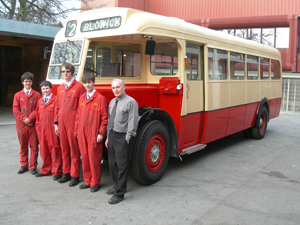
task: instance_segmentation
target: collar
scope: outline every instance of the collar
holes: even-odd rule
[[[117,97],[115,98],[119,101],[123,99],[124,97],[125,99],[126,93],[125,93],[120,97],[119,98]]]
[[[52,95],[52,93],[49,94],[51,95],[45,96],[42,97],[45,98],[47,97],[48,101],[51,99]]]
[[[31,88],[28,90],[24,89],[26,88],[23,88],[25,95],[27,90],[28,91],[29,91],[29,95],[30,94],[32,89]]]
[[[93,91],[89,93],[87,92],[86,91],[86,95],[89,95],[89,97],[92,97],[96,90],[94,89]]]
[[[74,80],[74,78],[72,78],[68,83],[64,83],[68,85],[68,87],[71,85]]]

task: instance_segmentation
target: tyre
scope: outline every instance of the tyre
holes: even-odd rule
[[[243,133],[244,137],[248,139],[252,138],[251,129],[252,128],[248,128],[248,129],[243,130]]]
[[[167,166],[169,158],[169,150],[170,142],[168,132],[166,127],[161,121],[155,120],[147,123],[143,126],[138,135],[135,141],[133,156],[130,165],[129,170],[132,177],[136,182],[145,185],[150,185],[158,181],[163,175]]]
[[[268,112],[266,108],[267,107],[263,107],[260,111],[255,123],[254,127],[251,128],[251,134],[254,139],[262,139],[265,135],[267,129],[268,117]]]

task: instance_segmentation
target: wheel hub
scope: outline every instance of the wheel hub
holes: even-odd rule
[[[155,143],[152,147],[151,152],[150,150],[151,161],[154,163],[158,160],[160,151],[159,148],[160,147],[156,144]]]
[[[164,141],[161,135],[157,134],[150,139],[146,152],[146,164],[149,171],[154,172],[158,170],[162,164],[164,158],[165,150],[165,146]]]

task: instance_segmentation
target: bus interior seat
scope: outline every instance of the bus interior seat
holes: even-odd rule
[[[101,77],[113,77],[120,76],[120,63],[106,63],[108,64],[103,64]]]

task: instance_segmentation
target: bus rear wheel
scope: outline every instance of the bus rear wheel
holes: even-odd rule
[[[267,107],[263,107],[260,111],[257,119],[255,123],[254,127],[251,128],[251,134],[254,139],[262,139],[265,135],[267,129],[268,117],[268,112],[266,108]]]
[[[169,158],[169,148],[170,144],[168,132],[166,127],[161,121],[156,120],[146,123],[137,136],[132,159],[130,163],[130,173],[133,179],[137,182],[144,185],[150,185],[158,181],[163,175],[167,166]]]

